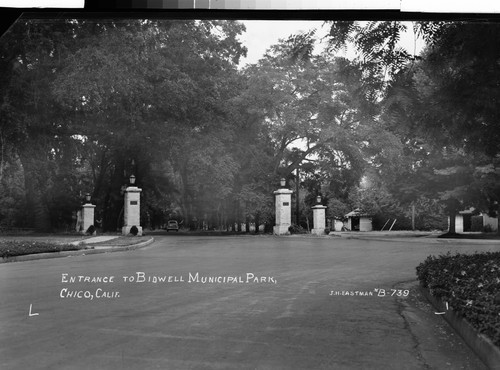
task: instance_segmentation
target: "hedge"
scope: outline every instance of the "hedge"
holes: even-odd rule
[[[471,255],[461,254],[452,255],[448,253],[437,257],[430,256],[416,268],[418,277],[423,287],[429,288],[430,294],[448,303],[449,307],[462,316],[481,333],[489,337],[495,345],[500,347],[500,252],[475,253]]]

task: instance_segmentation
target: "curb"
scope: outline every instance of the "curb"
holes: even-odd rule
[[[132,245],[121,247],[102,246],[98,249],[85,249],[74,251],[69,251],[55,252],[34,254],[22,255],[20,256],[4,257],[0,259],[0,263],[19,262],[54,258],[58,258],[74,256],[97,254],[112,252],[115,252],[131,250],[142,248],[151,244],[155,241],[154,238],[150,238],[150,239],[143,242]]]
[[[431,244],[438,244],[445,245],[453,244],[457,246],[461,244],[476,245],[499,245],[500,240],[486,239],[450,239],[430,237],[420,236],[422,237],[403,237],[395,235],[393,236],[373,236],[365,235],[367,236],[359,235],[344,235],[334,234],[334,236],[338,236],[347,239],[369,240],[376,241],[401,242],[416,242],[421,243],[423,242]]]
[[[494,345],[490,339],[476,330],[468,321],[453,311],[446,309],[446,305],[438,298],[431,295],[428,289],[421,286],[419,286],[420,290],[430,303],[437,309],[445,312],[442,316],[450,325],[463,339],[466,343],[489,368],[495,370],[500,370],[500,348]]]

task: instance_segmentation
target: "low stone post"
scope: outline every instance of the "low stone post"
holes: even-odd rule
[[[312,234],[319,235],[325,235],[325,210],[327,207],[320,204],[321,199],[319,196],[317,199],[318,204],[312,207],[313,213],[313,228],[311,231]]]
[[[81,232],[86,233],[90,226],[94,225],[94,210],[96,206],[92,204],[90,202],[83,205],[82,206],[81,214],[82,214],[81,218],[82,222],[82,228]],[[95,236],[96,232],[94,229],[93,236],[94,234]]]
[[[142,228],[140,225],[140,193],[143,190],[135,186],[131,185],[125,189],[124,204],[124,225],[122,228],[122,234],[127,236],[130,232],[130,229],[134,226],[136,226],[138,230],[138,236],[142,236]]]
[[[289,227],[291,226],[291,195],[293,191],[283,187],[286,185],[284,179],[282,179],[281,184],[282,188],[274,191],[275,199],[275,214],[276,222],[272,232],[276,235],[290,235]]]

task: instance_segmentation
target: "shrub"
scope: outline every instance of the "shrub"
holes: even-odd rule
[[[135,226],[132,226],[130,230],[130,234],[134,235],[132,236],[137,236],[138,232],[139,232],[138,228],[134,225]]]
[[[95,233],[96,229],[94,225],[90,225],[87,230],[86,233],[86,234],[91,235],[93,235]]]
[[[300,226],[295,224],[294,224],[290,226],[289,225],[288,231],[292,234],[306,234],[307,232],[307,230]]]
[[[448,303],[453,310],[465,318],[480,332],[491,338],[495,345],[500,346],[500,302],[497,298],[500,287],[500,252],[488,252],[486,253],[477,253],[472,255],[458,254],[453,256],[449,253],[438,257],[430,256],[416,268],[418,278],[423,286],[429,289],[431,295],[435,296]]]
[[[329,228],[325,228],[325,230],[324,230],[326,235],[329,235],[330,231],[330,229]]]

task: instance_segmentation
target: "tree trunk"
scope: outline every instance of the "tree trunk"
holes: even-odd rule
[[[28,216],[28,223],[38,231],[43,232],[47,232],[51,230],[51,224],[49,208],[46,201],[44,192],[47,190],[44,181],[47,174],[43,173],[43,170],[38,167],[36,162],[40,159],[35,159],[23,153],[19,156],[24,170],[25,187]]]
[[[416,205],[412,204],[412,230],[415,231],[415,206]]]
[[[255,234],[258,234],[259,232],[260,216],[259,212],[257,212],[255,216]]]
[[[181,177],[182,181],[181,190],[181,198],[180,196],[181,204],[180,204],[182,211],[186,226],[191,230],[195,230],[195,226],[192,217],[193,212],[192,211],[192,205],[189,192],[188,177],[187,168],[187,163],[184,163],[184,166],[179,170]]]
[[[234,221],[236,223],[236,227],[235,231],[237,232],[241,232],[241,223],[240,216],[241,218],[240,204],[239,200],[235,200],[234,203],[235,214]]]
[[[93,199],[97,199],[103,187],[108,166],[108,159],[105,151],[104,150],[101,154],[99,170],[99,174],[94,174],[94,187],[93,191],[92,196]]]
[[[300,210],[299,195],[300,185],[299,168],[297,168],[296,173],[296,192],[295,196],[296,200],[296,225],[299,226],[300,224]]]
[[[51,226],[50,215],[48,207],[43,198],[43,195],[39,187],[33,187],[33,183],[29,184],[30,180],[26,180],[27,200],[27,204],[30,205],[33,212],[34,221],[33,224],[36,230],[42,232],[48,232],[51,230]]]

